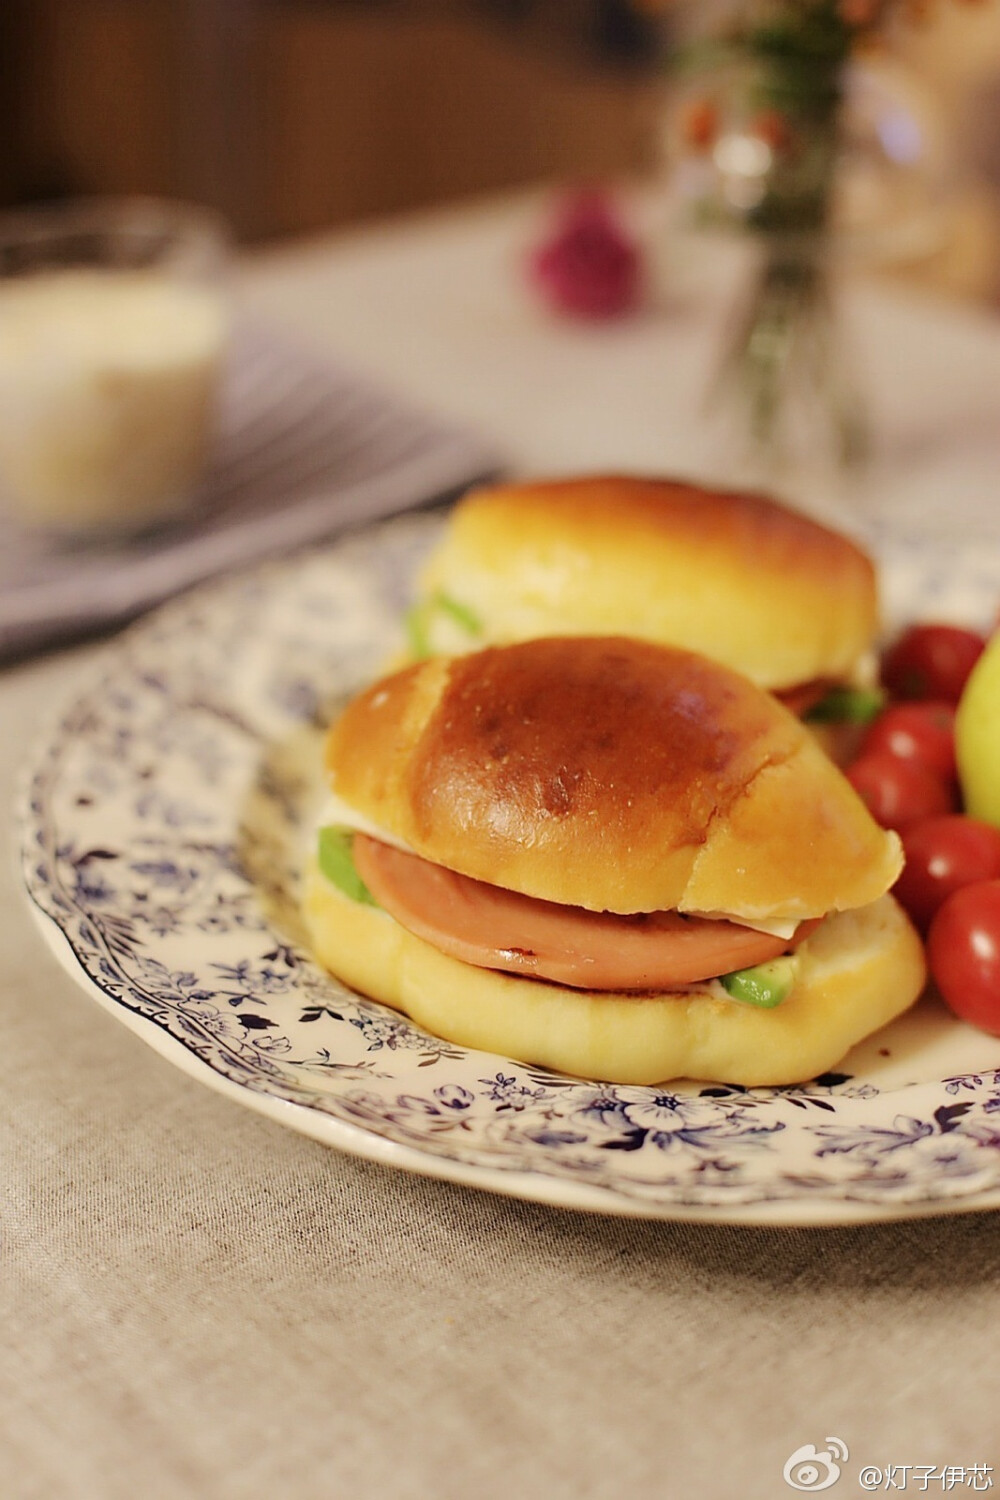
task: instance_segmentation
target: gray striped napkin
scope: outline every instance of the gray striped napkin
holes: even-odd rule
[[[474,434],[416,410],[326,360],[307,353],[261,327],[244,327],[236,334],[223,385],[216,453],[196,505],[182,523],[128,543],[60,544],[0,519],[0,658],[6,658],[124,622],[176,592],[213,575],[332,536],[340,530],[443,499],[498,471],[498,458]]]

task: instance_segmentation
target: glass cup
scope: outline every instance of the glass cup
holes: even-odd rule
[[[228,322],[226,287],[228,237],[223,223],[209,211],[164,201],[93,199],[52,205],[0,215],[0,508],[25,525],[74,536],[138,533],[177,518],[189,509],[205,469]]]

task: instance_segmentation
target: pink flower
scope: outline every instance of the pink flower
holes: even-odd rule
[[[553,233],[532,253],[530,265],[534,280],[552,307],[567,315],[596,319],[616,317],[634,310],[640,300],[642,273],[640,249],[606,197],[597,191],[586,191],[571,196],[558,209]]]

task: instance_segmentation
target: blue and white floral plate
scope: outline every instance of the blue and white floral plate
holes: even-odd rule
[[[296,912],[296,869],[317,796],[321,728],[339,702],[377,671],[396,646],[407,581],[439,522],[424,515],[390,523],[322,551],[202,588],[133,627],[107,652],[103,676],[63,714],[37,762],[24,809],[24,871],[27,888],[51,947],[82,985],[172,1062],[244,1103],[332,1146],[426,1174],[558,1205],[625,1214],[738,1222],[827,1223],[1000,1206],[1000,1043],[964,1028],[932,1000],[855,1051],[838,1070],[803,1087],[757,1090],[690,1084],[643,1089],[580,1081],[444,1043],[390,1010],[348,991],[318,968],[304,946]],[[1000,593],[1000,566],[911,544],[888,557],[888,594],[896,613],[988,618]]]

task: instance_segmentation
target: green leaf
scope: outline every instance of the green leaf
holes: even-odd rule
[[[677,46],[671,52],[670,63],[673,69],[680,73],[690,73],[716,71],[743,61],[745,57],[745,49],[741,39],[723,38],[700,38]]]
[[[358,873],[353,860],[354,830],[338,825],[326,825],[319,830],[318,841],[318,861],[320,869],[326,879],[350,899],[358,903],[374,906],[379,905]]]

